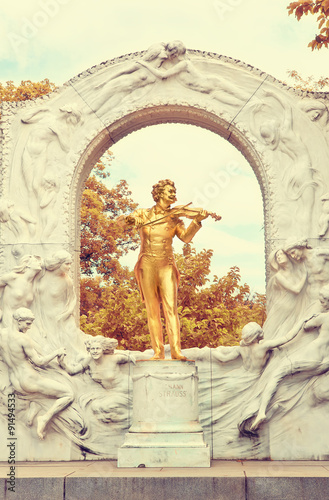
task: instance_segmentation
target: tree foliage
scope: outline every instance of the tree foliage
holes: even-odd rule
[[[109,188],[106,181],[110,175],[102,161],[98,161],[87,181],[82,195],[81,214],[81,270],[83,275],[91,276],[96,274],[101,275],[104,281],[113,280],[118,281],[122,272],[118,259],[132,249],[137,249],[137,235],[134,229],[125,231],[114,221],[118,216],[130,212],[135,209],[137,205],[133,203],[127,183],[123,179],[117,186]],[[111,161],[111,153],[108,153],[108,161]]]
[[[255,321],[262,325],[265,319],[265,296],[257,294],[251,298],[249,285],[239,283],[241,279],[238,267],[231,268],[225,277],[215,277],[210,285],[209,279],[212,250],[204,250],[198,253],[191,245],[185,245],[182,254],[176,254],[175,258],[181,274],[178,297],[178,309],[181,325],[181,336],[182,348],[227,345],[238,344],[242,327],[250,321]],[[81,320],[81,326],[84,331],[93,335],[99,334],[116,338],[122,348],[133,350],[144,350],[150,347],[150,339],[147,326],[147,317],[145,308],[141,301],[140,296],[133,273],[125,269],[125,275],[119,284],[107,284],[98,277],[85,278],[81,301],[83,305]]]
[[[291,78],[293,82],[293,86],[296,88],[313,92],[317,92],[326,91],[326,89],[329,85],[329,77],[320,77],[318,80],[311,76],[305,78],[300,75],[296,70],[291,70],[287,72],[290,79]]]
[[[21,81],[20,85],[16,86],[13,81],[7,81],[5,85],[0,82],[0,102],[5,101],[9,102],[30,100],[35,99],[43,95],[46,95],[55,90],[56,88],[55,84],[51,83],[47,78],[39,82],[33,82],[29,80],[25,81]]]
[[[328,48],[329,40],[329,0],[298,0],[290,3],[287,8],[289,15],[294,14],[298,21],[305,15],[305,16],[309,14],[317,16],[317,22],[318,32],[313,40],[307,45],[312,48],[312,50],[324,47]]]

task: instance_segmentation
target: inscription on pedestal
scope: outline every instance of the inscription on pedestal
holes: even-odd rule
[[[170,361],[151,362],[139,362],[134,370],[133,381],[133,423],[118,454],[118,467],[135,467],[142,463],[149,467],[160,466],[168,467],[173,466],[189,467],[204,466],[208,467],[210,463],[210,456],[209,449],[204,443],[203,434],[198,415],[198,382],[197,369],[194,362]]]
[[[168,384],[166,388],[162,391],[159,392],[159,397],[162,398],[186,398],[187,394],[187,391],[186,386],[185,388],[183,384]]]

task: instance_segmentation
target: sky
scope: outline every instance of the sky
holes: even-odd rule
[[[188,48],[213,52],[241,60],[279,79],[287,80],[287,70],[296,69],[304,76],[328,76],[328,49],[313,52],[306,46],[316,33],[316,20],[311,15],[299,22],[292,16],[287,16],[287,0],[202,0],[168,0],[161,2],[154,0],[93,0],[16,0],[12,2],[2,2],[0,8],[0,81],[13,80],[16,84],[23,80],[37,81],[48,78],[58,86],[95,64],[126,54],[147,49],[152,43],[180,39]],[[123,139],[111,148],[116,158],[111,164],[113,184],[123,177],[128,180],[135,200],[143,207],[152,206],[150,194],[152,184],[162,178],[172,178],[176,183],[179,203],[190,202],[221,214],[223,218],[220,223],[208,218],[194,240],[197,249],[210,248],[214,250],[212,273],[224,275],[233,264],[241,268],[242,280],[250,285],[253,291],[264,292],[264,243],[262,202],[259,186],[251,168],[239,152],[222,138],[208,131],[188,125],[158,125],[137,131]],[[137,259],[135,254],[124,261],[130,265]]]

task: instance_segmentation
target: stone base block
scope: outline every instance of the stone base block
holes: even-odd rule
[[[188,447],[189,448],[203,448],[207,447],[203,438],[203,432],[192,433],[140,433],[128,432],[125,437],[125,441],[121,448],[143,448],[147,447],[168,448]]]
[[[194,467],[210,467],[210,452],[208,446],[194,448],[186,446],[184,447],[173,447],[147,447],[139,448],[121,447],[118,451],[118,467],[158,467],[172,467],[170,468],[181,467],[187,468]]]

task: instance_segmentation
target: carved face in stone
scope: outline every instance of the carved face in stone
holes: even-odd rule
[[[100,343],[101,342],[95,341],[94,340],[90,346],[89,351],[92,358],[96,360],[103,356],[103,349]]]
[[[322,308],[327,311],[329,310],[329,295],[328,290],[324,291],[325,290],[322,290],[319,295],[319,298]]]
[[[42,269],[42,262],[41,257],[33,255],[30,260],[28,266],[29,268],[34,270],[39,271]]]
[[[72,260],[68,258],[68,259],[63,262],[60,267],[59,270],[65,273],[68,273],[70,269],[72,262]]]
[[[23,320],[18,320],[18,330],[23,333],[26,333],[28,329],[30,329],[33,323],[33,319],[21,319]]]
[[[169,203],[169,204],[173,203],[177,200],[176,195],[176,188],[168,184],[163,189],[161,194],[160,195],[160,199],[162,199],[165,203]]]
[[[303,255],[303,249],[299,248],[292,248],[287,251],[287,254],[296,261],[300,261],[302,259]]]
[[[277,251],[275,256],[276,260],[279,265],[280,266],[288,262],[288,257],[286,253],[282,250],[281,249]]]
[[[316,109],[313,109],[309,111],[308,114],[312,122],[313,121],[317,121],[322,117],[324,112]]]

